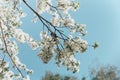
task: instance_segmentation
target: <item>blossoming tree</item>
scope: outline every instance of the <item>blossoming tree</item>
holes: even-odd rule
[[[17,42],[18,43],[27,43],[34,50],[38,49],[39,47],[40,51],[38,51],[38,56],[41,58],[44,63],[48,63],[53,56],[54,55],[56,55],[55,58],[57,66],[58,66],[62,65],[67,67],[67,70],[72,70],[74,74],[75,72],[79,71],[79,67],[80,63],[77,59],[76,61],[75,54],[78,53],[82,53],[86,51],[88,46],[88,45],[87,41],[82,39],[82,36],[85,36],[86,32],[85,28],[86,24],[79,24],[76,22],[74,20],[70,15],[68,11],[76,11],[79,7],[79,3],[74,0],[37,0],[36,3],[36,9],[32,8],[32,6],[25,0],[0,0],[0,80],[30,80],[29,75],[33,73],[33,71],[27,68],[27,66],[20,61],[18,55],[19,51]],[[35,15],[33,21],[32,19],[33,22],[40,21],[42,25],[43,23],[43,28],[40,33],[40,41],[37,41],[32,38],[29,34],[24,32],[21,28],[21,18],[25,17],[25,13],[23,11],[21,6],[19,5],[22,3],[28,7],[33,13]],[[53,17],[49,20],[48,20],[44,17],[40,15],[45,13],[49,14]],[[65,33],[63,29],[64,29],[68,30],[71,35]],[[96,43],[94,45],[90,45],[95,48],[98,46]],[[14,66],[12,68],[14,69],[11,69],[10,65]],[[75,35],[76,33],[81,35]],[[8,60],[9,57],[11,61]],[[26,74],[22,74],[25,73],[26,71]]]
[[[91,80],[120,80],[120,71],[119,67],[118,67],[111,65],[106,65],[108,66],[103,66],[99,68],[97,67],[99,69],[95,69],[95,68],[91,70],[90,71],[90,76]]]
[[[52,72],[48,71],[45,73],[45,75],[39,80],[78,80],[78,78],[74,76],[64,76],[66,75],[62,76],[59,74],[58,73],[54,74]]]

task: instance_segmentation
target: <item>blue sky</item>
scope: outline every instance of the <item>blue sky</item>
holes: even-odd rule
[[[31,80],[40,80],[40,79],[45,73],[45,71],[49,71],[48,70],[54,73],[59,73],[62,75],[70,75],[77,76],[80,80],[81,76],[87,76],[88,74],[89,68],[107,64],[111,64],[113,65],[120,66],[119,62],[120,60],[120,37],[120,4],[120,0],[78,0],[80,3],[80,9],[76,12],[70,14],[73,16],[73,17],[77,22],[86,24],[87,26],[86,28],[88,32],[87,36],[84,38],[91,44],[95,42],[93,41],[95,41],[99,42],[100,46],[98,49],[94,50],[93,48],[89,47],[87,51],[83,54],[78,55],[77,57],[80,61],[81,63],[80,68],[80,72],[73,75],[71,71],[67,71],[66,68],[61,67],[60,69],[57,69],[57,67],[54,63],[54,60],[51,60],[48,64],[44,64],[37,56],[38,50],[34,51],[31,50],[30,47],[25,44],[19,45],[20,47],[20,52],[19,56],[20,56],[22,62],[26,64],[28,67],[33,69],[34,70],[34,74],[31,76]],[[34,38],[38,40],[39,40],[39,32],[41,31],[41,27],[42,27],[40,22],[35,23],[37,24],[31,23],[31,19],[33,18],[33,15],[31,11],[23,4],[24,8],[24,11],[29,14],[28,15],[27,17],[23,19],[23,23],[22,27],[24,31],[29,33]],[[35,3],[34,0],[32,2],[32,0],[28,2],[35,7],[33,4]]]

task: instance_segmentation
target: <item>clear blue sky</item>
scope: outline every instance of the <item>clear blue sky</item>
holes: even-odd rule
[[[33,69],[34,70],[34,74],[31,76],[31,80],[40,80],[40,79],[45,73],[45,71],[49,71],[48,70],[54,73],[59,73],[62,75],[70,75],[77,76],[80,80],[81,76],[85,76],[89,74],[88,73],[90,67],[94,67],[105,64],[110,64],[118,66],[120,66],[120,25],[120,0],[77,0],[81,3],[79,11],[72,13],[73,18],[78,22],[83,23],[87,25],[87,29],[88,33],[85,39],[91,44],[95,41],[99,42],[100,46],[98,49],[94,50],[90,47],[89,48],[86,53],[82,54],[79,55],[78,58],[79,59],[81,63],[80,68],[80,72],[73,75],[71,71],[68,71],[64,68],[57,69],[56,65],[55,65],[53,60],[52,60],[47,64],[43,64],[43,62],[37,56],[38,50],[34,51],[31,50],[30,47],[25,44],[19,45],[20,47],[20,57],[22,62],[26,64],[27,64],[28,67]],[[28,15],[24,20],[23,18],[23,23],[22,27],[24,30],[24,31],[29,33],[33,37],[38,40],[39,40],[39,32],[41,31],[41,27],[42,27],[40,22],[35,23],[37,24],[31,23],[31,20],[33,15],[31,11],[25,6],[24,7],[24,11],[29,14]],[[29,3],[35,7],[33,4],[35,3],[34,0],[30,0]]]

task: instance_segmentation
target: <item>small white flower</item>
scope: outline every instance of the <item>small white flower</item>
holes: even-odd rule
[[[36,4],[37,2],[36,6],[37,4],[36,8],[37,6],[37,11],[40,15],[41,14],[44,12],[49,10],[50,8],[49,4],[51,4],[51,0],[37,0]]]
[[[39,44],[35,41],[33,41],[35,40],[28,42],[32,49],[34,50],[38,48],[39,46]]]

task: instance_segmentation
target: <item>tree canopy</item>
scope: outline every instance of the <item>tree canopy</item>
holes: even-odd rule
[[[68,71],[69,70],[73,71],[73,73],[78,72],[79,70],[80,61],[75,58],[75,54],[80,53],[82,53],[86,51],[90,45],[86,40],[83,39],[83,36],[85,36],[87,32],[85,28],[86,26],[85,24],[81,24],[75,21],[71,16],[69,12],[70,11],[75,11],[79,9],[80,3],[75,0],[54,0],[56,1],[50,0],[36,0],[36,7],[35,9],[29,4],[27,0],[0,0],[0,56],[1,54],[0,61],[0,78],[3,80],[12,80],[16,79],[17,80],[30,80],[30,79],[29,75],[33,73],[33,70],[28,69],[26,65],[20,61],[18,54],[19,54],[19,47],[18,43],[26,43],[33,49],[31,50],[41,49],[38,51],[38,55],[44,63],[48,63],[51,59],[54,53],[55,55],[56,64],[60,67],[62,65],[66,67]],[[23,11],[23,7],[19,4],[23,4],[27,7],[32,11],[34,15],[32,20],[34,23],[38,21],[40,21],[43,29],[41,30],[40,31],[40,40],[38,41],[34,39],[27,33],[21,28],[22,20],[20,19],[24,19],[26,15],[25,13],[28,13]],[[42,14],[46,14],[45,13],[50,15],[51,19],[49,20],[45,17],[42,16]],[[93,44],[95,45],[91,45],[94,48],[98,47],[97,43]],[[64,30],[68,30],[68,34],[65,33]],[[10,61],[8,59],[9,57]],[[9,66],[12,65],[12,67]],[[12,70],[14,69],[15,71]],[[22,74],[25,73],[27,74]]]

